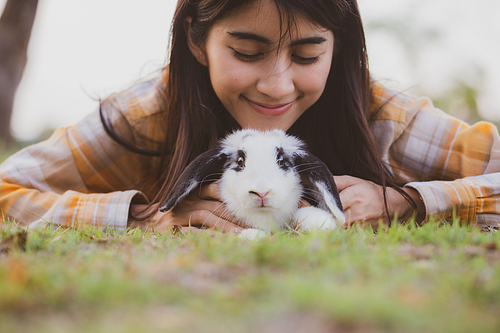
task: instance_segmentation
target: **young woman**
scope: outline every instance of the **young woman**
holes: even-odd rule
[[[156,210],[157,204],[190,161],[214,145],[217,140],[237,128],[282,129],[303,139],[313,153],[326,163],[334,175],[349,225],[357,221],[373,223],[394,218],[409,219],[416,212],[419,223],[432,217],[449,221],[455,214],[463,222],[496,226],[500,219],[500,140],[498,131],[493,125],[483,122],[470,126],[434,108],[428,99],[415,99],[389,90],[372,80],[369,73],[363,28],[356,0],[179,0],[172,27],[170,62],[157,79],[138,84],[103,101],[99,110],[74,126],[57,130],[50,139],[20,151],[0,166],[0,208],[5,218],[13,219],[24,225],[36,226],[47,222],[69,226],[84,224],[124,229],[128,226],[153,226],[162,232],[174,224],[185,226],[205,225],[217,230],[238,232],[240,227],[231,217],[224,214],[224,207],[219,201],[217,183],[205,186],[190,195],[171,211],[162,214]]]

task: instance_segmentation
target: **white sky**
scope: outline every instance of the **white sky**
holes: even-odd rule
[[[177,0],[40,0],[39,6],[29,49],[29,62],[16,97],[12,126],[15,136],[21,139],[33,139],[45,128],[72,125],[96,109],[98,105],[97,99],[126,87],[164,64],[171,19]],[[366,24],[377,18],[398,19],[402,14],[409,13],[416,25],[435,27],[441,31],[442,41],[434,44],[415,39],[415,46],[424,50],[418,59],[426,65],[417,68],[408,60],[401,46],[392,35],[380,32],[367,31],[368,48],[372,73],[378,79],[391,79],[399,88],[417,87],[419,91],[430,92],[446,88],[450,80],[473,70],[473,64],[477,63],[486,69],[480,103],[484,116],[500,119],[500,63],[498,59],[500,48],[500,0],[489,0],[358,0]],[[1,9],[7,0],[0,0]]]

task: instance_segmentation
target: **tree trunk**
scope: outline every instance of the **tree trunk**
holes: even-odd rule
[[[27,60],[27,49],[36,12],[38,0],[8,0],[6,4],[2,15],[0,18],[0,139],[8,145],[12,140],[12,136],[10,130],[10,126],[14,96],[21,79]]]

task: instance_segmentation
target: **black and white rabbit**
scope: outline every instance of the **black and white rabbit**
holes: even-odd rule
[[[305,231],[321,229],[328,230],[334,229],[338,224],[344,224],[345,218],[337,189],[332,175],[324,163],[305,149],[304,143],[299,139],[280,130],[262,131],[243,129],[230,134],[217,145],[217,147],[204,153],[191,162],[175,184],[172,191],[161,201],[159,209],[164,212],[172,208],[200,184],[206,184],[219,180],[220,195],[229,212],[251,229],[243,230],[239,237],[250,239],[257,238],[271,231],[297,227]],[[301,197],[313,206],[298,208]]]

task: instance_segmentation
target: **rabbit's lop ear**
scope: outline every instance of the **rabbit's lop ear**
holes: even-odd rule
[[[296,157],[296,168],[300,175],[302,184],[304,188],[303,198],[314,206],[330,212],[337,221],[344,222],[345,218],[341,201],[340,200],[339,193],[333,177],[327,166],[318,158],[309,152],[307,152]]]
[[[165,212],[174,207],[194,189],[201,183],[205,184],[209,184],[220,179],[228,156],[222,152],[220,148],[215,148],[200,155],[189,164],[178,179],[170,192],[163,196],[159,206],[160,212]]]

